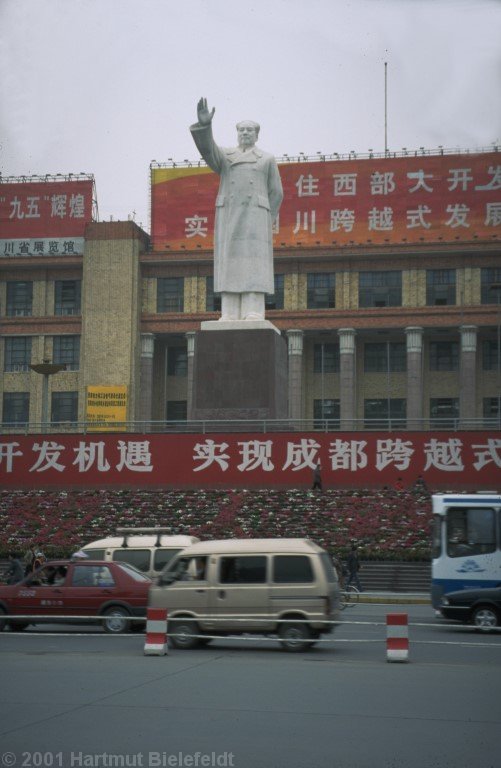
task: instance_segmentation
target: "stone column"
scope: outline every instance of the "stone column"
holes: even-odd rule
[[[195,332],[187,332],[185,336],[187,343],[187,421],[192,420],[193,417],[192,413],[193,407],[193,385],[194,363],[195,337]]]
[[[340,342],[340,424],[341,430],[351,430],[356,429],[356,343],[355,341],[356,333],[355,329],[350,328],[338,329],[338,334]]]
[[[424,329],[421,327],[405,327],[407,350],[407,428],[410,430],[421,430],[424,426],[423,418],[424,412],[423,369],[423,337]]]
[[[299,420],[302,418],[302,379],[303,343],[304,333],[300,330],[287,330],[289,374],[288,385],[288,415],[290,419]],[[295,427],[300,429],[300,424]]]
[[[140,380],[139,411],[138,418],[140,422],[151,422],[152,418],[152,397],[153,375],[154,339],[154,334],[147,333],[141,334],[140,341],[141,346],[140,369]]]
[[[476,419],[476,374],[477,326],[469,325],[460,325],[461,341],[460,376],[460,406],[459,411],[460,415],[461,427],[473,427],[471,420]]]

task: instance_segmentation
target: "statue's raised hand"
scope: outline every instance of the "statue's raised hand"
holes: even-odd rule
[[[213,116],[215,112],[215,108],[209,111],[206,98],[201,98],[198,103],[197,108],[198,120],[199,124],[203,125],[207,125],[211,123]]]

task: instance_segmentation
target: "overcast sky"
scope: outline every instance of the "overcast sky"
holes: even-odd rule
[[[277,155],[384,151],[384,61],[388,62],[388,148],[480,148],[501,142],[501,0],[249,0],[245,3],[228,0],[0,0],[0,169],[2,176],[86,172],[95,175],[100,219],[126,219],[135,212],[135,220],[149,229],[149,162],[199,158],[187,127],[196,120],[196,104],[201,95],[215,108],[214,131],[217,142],[224,146],[235,145],[235,122],[247,118],[261,122],[260,147]]]

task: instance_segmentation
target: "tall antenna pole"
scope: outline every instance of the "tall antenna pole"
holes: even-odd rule
[[[384,137],[385,157],[388,153],[387,132],[387,61],[384,64]]]

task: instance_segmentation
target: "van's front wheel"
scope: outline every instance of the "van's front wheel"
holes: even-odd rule
[[[199,644],[199,638],[196,636],[199,634],[197,623],[186,619],[180,619],[176,620],[168,621],[168,633],[173,646],[179,649],[183,649],[187,650],[196,648]]]
[[[279,630],[279,639],[283,649],[290,652],[296,652],[308,649],[313,646],[313,635],[308,625],[301,623],[291,623],[282,624]]]

